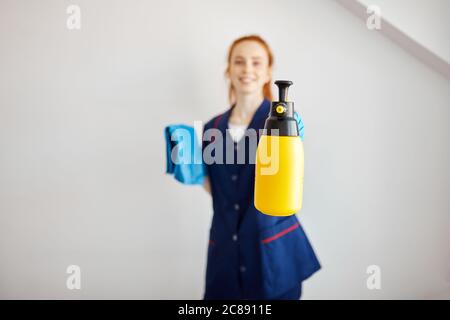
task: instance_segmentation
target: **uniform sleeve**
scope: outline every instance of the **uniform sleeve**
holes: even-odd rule
[[[296,120],[298,125],[299,133],[300,137],[303,142],[304,138],[304,124],[300,116],[297,112],[294,112],[294,117]]]

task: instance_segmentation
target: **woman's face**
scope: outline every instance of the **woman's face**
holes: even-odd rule
[[[237,95],[244,94],[262,94],[262,89],[265,83],[269,82],[271,78],[271,71],[269,67],[268,55],[265,49],[257,41],[243,41],[235,46],[232,52],[229,71],[228,75]]]

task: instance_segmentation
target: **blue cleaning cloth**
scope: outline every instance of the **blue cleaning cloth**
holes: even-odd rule
[[[302,141],[304,140],[304,126],[303,122],[301,118],[297,112],[294,112],[294,117],[297,122],[299,131],[299,134]]]
[[[180,124],[178,125],[170,125],[166,127],[164,131],[166,144],[167,168],[166,173],[174,175],[175,179],[184,184],[195,185],[203,184],[205,175],[205,170],[202,159],[202,152],[201,147],[198,142],[194,128],[190,126]]]

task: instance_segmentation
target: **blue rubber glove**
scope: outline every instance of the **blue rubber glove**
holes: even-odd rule
[[[296,120],[298,125],[299,133],[300,137],[303,142],[304,139],[304,125],[302,120],[299,114],[295,111],[294,112],[294,117]]]
[[[194,128],[186,125],[170,125],[165,128],[164,133],[165,133],[167,165],[166,173],[170,174],[174,174],[175,179],[184,184],[193,185],[202,185],[204,181],[205,171],[202,159],[202,151],[197,139],[197,138]]]

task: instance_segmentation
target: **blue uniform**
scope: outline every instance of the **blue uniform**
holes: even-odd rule
[[[247,154],[245,164],[238,164],[235,157],[235,164],[214,164],[206,165],[206,173],[210,178],[214,213],[210,233],[204,299],[299,299],[301,294],[301,282],[321,268],[319,262],[296,216],[276,217],[266,215],[258,211],[254,206],[254,189],[255,165],[248,162],[250,158],[254,158],[256,154],[249,154],[248,144],[245,148]],[[264,100],[256,112],[248,128],[258,130],[263,128],[270,109],[270,101]],[[212,119],[204,126],[204,130],[216,128],[225,136],[232,107],[228,111]],[[235,150],[244,146],[245,142],[243,138],[239,143],[234,143]],[[224,160],[226,153],[226,146],[224,138]],[[204,141],[203,149],[209,143]]]

